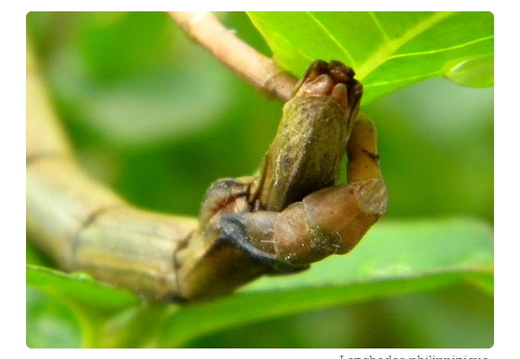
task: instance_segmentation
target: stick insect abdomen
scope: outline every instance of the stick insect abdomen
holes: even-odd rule
[[[65,270],[86,272],[101,281],[130,290],[149,299],[162,300],[180,297],[174,255],[197,228],[197,219],[159,214],[134,208],[114,193],[85,174],[73,159],[71,148],[67,142],[50,103],[39,75],[31,61],[28,50],[27,87],[27,137],[26,210],[27,233],[33,243]]]

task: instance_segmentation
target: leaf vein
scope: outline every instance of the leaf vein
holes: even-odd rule
[[[374,23],[378,29],[382,34],[385,40],[390,41],[390,38],[387,32],[384,28],[379,19],[376,15],[375,12],[370,12],[370,16],[372,17]]]
[[[307,12],[308,15],[316,24],[331,40],[345,55],[349,60],[348,62],[350,63],[353,68],[357,67],[355,61],[349,52],[341,43],[328,29],[325,25],[310,12]]]
[[[481,38],[470,41],[465,43],[459,44],[444,48],[410,53],[396,54],[389,57],[388,60],[405,57],[411,56],[415,56],[428,55],[444,52],[450,51],[462,48],[473,45],[480,42],[484,42],[494,38],[494,34],[490,36]]]
[[[433,77],[437,76],[442,73],[440,72],[442,71],[436,71],[428,73],[418,75],[416,76],[411,76],[404,78],[400,78],[389,81],[384,81],[376,83],[371,83],[366,85],[364,89],[371,88],[382,86],[386,86],[399,83],[414,82],[418,80],[422,80]]]
[[[366,77],[378,67],[385,62],[401,47],[413,39],[419,36],[436,24],[453,15],[453,13],[440,12],[442,13],[435,13],[428,18],[419,22],[399,37],[392,40],[383,45],[382,47],[364,62],[361,66],[357,67],[358,78],[361,80]]]

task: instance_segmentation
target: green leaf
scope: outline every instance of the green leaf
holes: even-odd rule
[[[55,298],[28,286],[26,293],[26,343],[29,348],[38,348],[51,347],[56,348],[77,347],[81,345],[82,339],[82,334],[80,328],[80,322],[75,312],[70,306]]]
[[[276,62],[282,67],[300,76],[314,59],[332,60],[337,59],[353,67],[365,88],[365,101],[369,102],[378,97],[419,81],[438,76],[446,76],[459,84],[471,86],[488,86],[493,84],[493,70],[494,34],[492,13],[486,12],[252,12],[248,14],[271,48]]]
[[[210,303],[193,305],[173,311],[165,324],[161,346],[179,346],[198,336],[240,324],[293,314],[308,310],[380,297],[424,290],[468,280],[478,284],[487,291],[493,292],[493,233],[490,227],[479,221],[456,219],[431,221],[389,222],[379,224],[368,234],[354,251],[346,257],[339,256],[327,259],[313,266],[311,270],[297,275],[265,278],[252,284],[234,296]]]
[[[26,283],[30,286],[37,288],[50,293],[59,293],[85,304],[96,306],[96,307],[109,309],[124,308],[141,302],[136,296],[126,291],[121,290],[96,281],[88,275],[81,273],[73,273],[69,274],[48,268],[31,265],[26,265]]]

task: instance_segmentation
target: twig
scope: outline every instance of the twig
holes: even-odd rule
[[[221,24],[213,14],[206,12],[170,12],[169,14],[174,20],[188,35],[239,76],[247,81],[267,96],[285,102],[289,99],[297,80],[290,74],[279,68],[273,60],[262,55],[238,38]]]

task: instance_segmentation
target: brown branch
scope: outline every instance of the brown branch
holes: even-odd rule
[[[187,34],[215,57],[239,76],[244,79],[267,96],[285,102],[289,99],[297,80],[290,74],[279,68],[272,59],[266,57],[255,50],[238,38],[221,24],[213,14],[206,12],[170,12],[169,14],[174,20]]]

